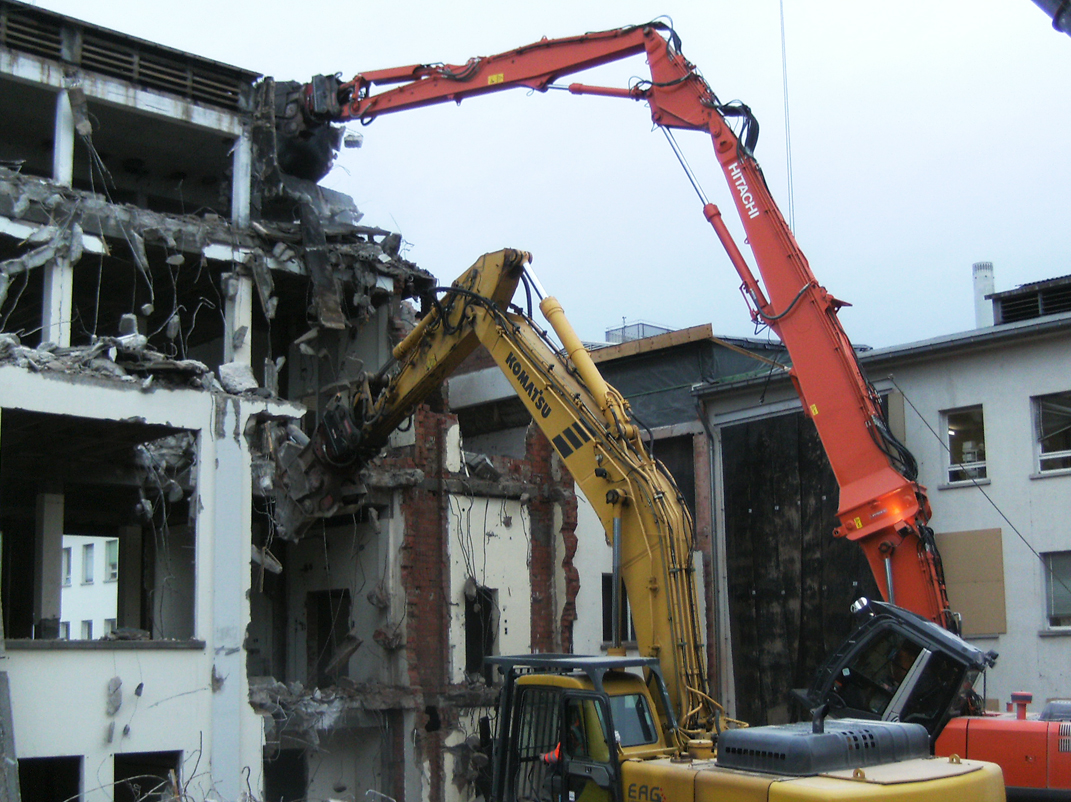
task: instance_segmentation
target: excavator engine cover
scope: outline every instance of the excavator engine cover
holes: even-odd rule
[[[719,737],[717,765],[724,768],[799,776],[812,775],[926,757],[930,756],[928,732],[922,725],[851,719],[825,720],[823,732],[814,732],[811,722],[728,730]]]

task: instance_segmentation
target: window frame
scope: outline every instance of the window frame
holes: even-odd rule
[[[962,485],[989,481],[985,436],[984,406],[982,403],[947,409],[940,412],[945,452],[945,480],[948,485]],[[978,412],[981,435],[980,444],[981,458],[967,462],[962,460],[963,449],[960,445],[961,462],[953,462],[955,444],[952,426],[954,416],[971,414]],[[958,471],[961,475],[953,478]]]
[[[1043,581],[1045,599],[1044,609],[1047,630],[1066,631],[1071,630],[1071,589],[1071,555],[1071,550],[1040,553],[1044,572]],[[1056,600],[1053,593],[1058,588],[1054,579],[1060,577],[1067,587],[1059,588],[1065,592],[1060,595],[1067,596],[1066,600],[1061,599],[1061,606],[1066,605],[1066,608],[1057,613],[1054,609]],[[1063,565],[1063,576],[1059,577],[1059,572],[1054,570],[1052,563],[1053,558],[1057,558]],[[1066,623],[1052,623],[1055,618],[1063,619]]]
[[[116,537],[105,540],[105,571],[104,582],[117,582],[119,574],[119,541]],[[114,548],[114,562],[111,553]]]
[[[94,543],[84,543],[82,546],[82,585],[89,585],[94,583],[94,562],[95,558]]]
[[[72,547],[62,547],[61,554],[61,587],[71,587],[72,583],[72,570],[73,552]]]
[[[86,620],[81,620],[80,635],[80,640],[89,641],[93,640],[93,622],[91,618]]]
[[[1042,442],[1043,438],[1043,420],[1044,402],[1062,397],[1071,408],[1071,391],[1061,391],[1032,397],[1033,419],[1033,443],[1035,458],[1035,469],[1038,475],[1049,475],[1066,472],[1071,472],[1071,449],[1061,449],[1046,453]],[[1063,460],[1066,464],[1046,468],[1044,464],[1046,460]],[[1052,437],[1060,431],[1048,435]],[[1064,431],[1071,428],[1067,426]]]

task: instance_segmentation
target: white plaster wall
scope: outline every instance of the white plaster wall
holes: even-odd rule
[[[211,660],[204,650],[120,650],[95,648],[82,650],[7,651],[5,665],[9,675],[16,750],[18,757],[43,757],[65,755],[84,755],[86,802],[107,802],[111,801],[112,756],[122,752],[183,751],[183,780],[192,780],[190,789],[198,799],[210,788],[208,749],[211,737]],[[115,676],[122,680],[122,705],[114,716],[107,715],[108,682]],[[110,725],[115,724],[111,744],[108,740]],[[143,685],[140,698],[135,694],[138,684]]]
[[[938,533],[999,528],[1002,532],[1007,632],[992,638],[969,638],[976,646],[1000,653],[996,667],[987,671],[987,696],[1004,704],[1015,690],[1032,691],[1038,710],[1045,699],[1071,696],[1071,631],[1046,631],[1043,566],[1033,552],[1071,550],[1071,534],[1067,522],[1071,489],[1071,475],[1036,476],[1032,397],[1071,389],[1071,337],[1065,333],[1048,339],[1024,341],[986,350],[910,358],[889,367],[864,366],[871,380],[883,391],[899,387],[905,394],[906,443],[919,461],[919,482],[926,486],[934,513],[930,524]],[[947,486],[947,459],[942,440],[940,411],[979,404],[983,405],[988,479],[981,490],[973,485]],[[765,389],[765,404],[757,406],[758,390],[712,399],[708,411],[712,427],[745,419],[800,409],[798,399],[787,383]],[[717,532],[724,532],[719,504]],[[1020,531],[1019,537],[1001,513]]]
[[[461,684],[465,678],[465,581],[472,575],[480,585],[497,590],[499,610],[498,654],[522,654],[531,652],[531,586],[529,570],[531,547],[531,526],[528,508],[517,500],[453,495],[449,496],[448,528],[450,681]]]
[[[603,652],[602,615],[603,611],[602,588],[602,574],[612,572],[612,548],[606,541],[605,531],[590,502],[577,490],[578,512],[576,534],[578,543],[573,562],[579,574],[580,586],[576,600],[576,619],[573,626],[574,653],[582,654],[599,654]],[[556,548],[560,555],[562,544],[561,536],[556,536]],[[559,597],[559,617],[564,601],[564,588]],[[561,570],[556,572],[556,578],[560,582]],[[556,566],[561,564],[560,556],[556,561]],[[627,639],[627,632],[622,635]]]
[[[205,647],[175,649],[147,646],[135,649],[105,647],[8,650],[5,668],[10,680],[17,756],[85,755],[85,788],[109,787],[112,775],[110,755],[120,751],[183,751],[185,779],[193,780],[188,790],[196,798],[236,799],[249,783],[256,793],[260,788],[263,723],[249,705],[242,643],[249,618],[250,549],[250,460],[243,432],[250,415],[261,412],[297,417],[302,411],[290,405],[219,396],[188,389],[141,391],[139,386],[86,378],[29,373],[12,366],[0,366],[0,408],[18,408],[53,414],[87,416],[110,420],[140,419],[199,432],[197,473],[195,562],[198,571],[194,603],[193,634]],[[105,711],[107,682],[117,675],[123,682],[123,706],[113,719]],[[111,799],[110,793],[91,790],[86,799]],[[117,724],[110,745],[106,739],[110,722]],[[133,695],[141,683],[142,696]]]
[[[1071,389],[1071,344],[1064,338],[1011,346],[896,369],[896,381],[925,418],[925,422],[908,406],[906,410],[907,443],[920,461],[920,481],[928,487],[933,513],[931,524],[937,532],[1001,528],[1008,632],[995,638],[973,639],[977,646],[998,651],[1001,655],[996,667],[988,671],[988,696],[1006,702],[1014,690],[1033,691],[1035,700],[1071,695],[1071,631],[1050,638],[1039,635],[1047,630],[1043,567],[1030,547],[1039,552],[1071,549],[1071,535],[1066,518],[1071,507],[1071,475],[1036,476],[1032,396]],[[988,479],[983,492],[974,486],[946,486],[946,457],[943,447],[928,427],[941,434],[940,411],[975,404],[983,405]],[[986,498],[986,494],[1022,535],[1021,539]]]
[[[60,620],[70,624],[70,639],[77,640],[81,638],[81,624],[83,620],[92,620],[93,639],[99,639],[104,633],[104,619],[116,619],[118,581],[106,579],[105,543],[115,538],[75,535],[62,535],[62,548],[71,548],[71,567],[70,586],[61,587]],[[83,584],[83,546],[93,544],[93,582]]]

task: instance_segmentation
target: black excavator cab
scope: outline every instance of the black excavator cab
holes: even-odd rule
[[[951,716],[981,712],[982,703],[974,688],[984,670],[996,662],[996,652],[984,652],[937,625],[901,608],[886,603],[861,599],[852,608],[857,624],[853,633],[818,670],[810,689],[792,691],[796,700],[807,712],[828,704],[828,714],[835,718],[855,718],[920,724],[926,728],[932,744]]]

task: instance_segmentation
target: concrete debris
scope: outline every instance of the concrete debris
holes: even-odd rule
[[[329,675],[333,675],[344,667],[359,648],[363,642],[355,633],[351,631],[342,639],[334,653],[328,661],[324,668],[324,672]]]
[[[108,716],[114,716],[122,706],[122,679],[116,676],[109,680],[107,687],[107,694],[106,711]]]
[[[366,596],[367,601],[375,608],[381,610],[389,609],[391,602],[391,598],[385,580],[381,580]]]
[[[33,372],[53,372],[74,375],[90,375],[134,383],[151,375],[171,385],[182,384],[197,388],[208,389],[203,380],[209,369],[205,364],[196,360],[179,360],[170,358],[148,347],[146,338],[139,334],[130,334],[120,337],[100,337],[92,345],[60,348],[51,343],[44,343],[38,348],[23,347],[17,335],[3,332],[0,336],[0,363],[14,364]]]
[[[130,627],[119,627],[102,636],[101,640],[110,641],[147,641],[152,639],[150,633],[146,630]],[[141,695],[136,690],[136,695]],[[139,684],[139,689],[143,686]]]
[[[144,494],[140,503],[147,517],[152,517],[153,505],[148,496],[161,497],[173,504],[179,501],[194,488],[196,481],[195,467],[197,458],[196,439],[192,433],[182,432],[136,446],[134,455],[138,476]],[[116,639],[141,639],[138,634],[145,631],[121,628]]]
[[[457,745],[445,745],[443,749],[454,757],[453,783],[458,790],[462,791],[480,784],[490,779],[487,775],[490,762],[490,754],[491,744],[482,745],[478,736],[470,735]]]
[[[225,391],[234,394],[241,394],[258,389],[259,385],[249,365],[237,362],[231,362],[220,365],[218,369],[220,381]]]
[[[401,648],[405,645],[405,638],[400,623],[376,630],[373,634],[373,640],[378,644],[386,651],[390,652],[395,651]]]
[[[266,570],[274,574],[278,575],[283,572],[283,564],[266,548],[253,546],[251,560],[253,564],[261,566]]]

